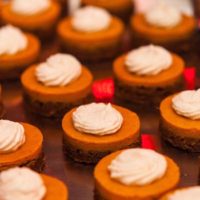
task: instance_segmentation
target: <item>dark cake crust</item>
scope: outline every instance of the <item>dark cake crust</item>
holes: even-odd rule
[[[191,35],[190,34],[190,38],[184,39],[183,39],[180,41],[171,42],[160,44],[161,45],[169,50],[170,50],[177,53],[183,53],[187,52],[192,48],[194,47],[195,43],[195,42],[193,38],[195,37],[195,34]],[[143,38],[134,33],[134,35],[132,37],[132,41],[134,48],[137,48],[141,46],[152,44],[153,42],[145,38]]]
[[[116,41],[116,43],[110,44],[109,45],[107,44],[103,47],[94,46],[94,48],[91,48],[87,50],[85,49],[80,49],[82,48],[75,46],[77,45],[71,45],[66,43],[60,42],[62,50],[62,51],[67,52],[71,54],[76,56],[78,58],[83,62],[87,62],[91,63],[98,62],[104,62],[105,60],[109,60],[119,55],[120,49],[121,51],[122,42],[120,41]]]
[[[125,101],[126,103],[130,103],[134,105],[138,108],[138,106],[142,108],[145,107],[152,107],[152,104],[154,107],[158,107],[161,101],[166,97],[183,89],[184,85],[183,79],[182,78],[180,79],[172,85],[171,85],[164,87],[153,87],[135,86],[131,86],[120,83],[115,77],[115,98],[121,101]]]
[[[64,154],[68,159],[68,157],[77,162],[82,163],[89,164],[93,164],[97,163],[100,159],[107,155],[116,150],[120,150],[121,149],[116,149],[112,151],[113,150],[107,151],[101,151],[103,152],[97,151],[84,151],[84,150],[74,146],[70,144],[69,143],[65,137],[64,135],[63,138],[63,150]],[[141,142],[139,137],[138,140],[136,142],[122,148],[130,148],[139,147]]]
[[[171,144],[172,146],[177,147],[183,150],[185,150],[191,152],[200,152],[200,140],[195,138],[186,137],[182,137],[176,134],[174,130],[172,130],[168,127],[167,127],[163,121],[162,119],[160,122],[160,129],[162,136],[163,139]]]
[[[81,100],[73,103],[66,103],[54,102],[50,102],[44,103],[39,101],[35,99],[32,99],[28,94],[24,93],[24,104],[28,111],[38,114],[45,117],[60,118],[67,112],[73,108],[77,106],[91,102],[92,102],[92,96],[90,93],[88,96]]]
[[[104,198],[99,194],[99,193],[95,187],[94,192],[94,200],[108,200]]]
[[[45,167],[45,159],[44,154],[45,153],[41,152],[38,157],[30,161],[28,161],[19,165],[15,165],[7,167],[1,167],[0,165],[0,171],[7,170],[5,169],[11,168],[16,166],[25,167],[31,168],[31,169],[40,173],[41,171],[42,173]]]

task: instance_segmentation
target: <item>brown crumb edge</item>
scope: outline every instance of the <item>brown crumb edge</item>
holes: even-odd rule
[[[18,166],[22,167],[26,167],[31,168],[31,169],[40,173],[43,172],[43,171],[45,167],[45,157],[43,152],[41,152],[38,157],[33,160],[25,162],[25,163],[18,165],[14,165],[6,167],[0,167],[0,171],[6,170],[7,169]]]
[[[135,86],[131,86],[125,85],[121,83],[115,78],[115,98],[123,102],[124,101],[127,103],[134,105],[138,110],[138,107],[142,108],[152,106],[155,108],[159,106],[160,102],[166,97],[172,94],[182,90],[184,87],[184,83],[182,78],[172,85],[171,85],[164,87],[153,87]]]
[[[66,52],[76,56],[80,61],[88,63],[94,63],[98,62],[100,63],[111,60],[120,54],[122,46],[122,41],[120,40],[116,42],[116,43],[109,46],[101,47],[97,47],[94,49],[82,50],[84,49],[78,49],[78,47],[69,44],[63,43],[64,42],[60,41],[61,48],[63,52]]]
[[[33,113],[38,114],[45,117],[56,118],[62,118],[66,112],[70,111],[73,108],[77,106],[91,102],[92,102],[93,99],[91,94],[88,95],[88,96],[81,100],[73,103],[66,103],[54,102],[50,102],[44,103],[37,100],[33,99],[27,94],[24,93],[24,103],[26,110],[27,110]]]
[[[104,198],[99,194],[99,193],[95,187],[94,192],[94,200],[108,200]]]
[[[183,137],[178,136],[174,131],[167,127],[163,121],[161,119],[160,124],[160,128],[159,126],[162,136],[163,139],[168,142],[173,146],[181,149],[184,150],[191,152],[200,152],[200,140],[195,138]]]
[[[67,138],[66,140],[64,136],[63,139],[63,151],[66,158],[71,158],[73,161],[81,163],[89,164],[93,164],[97,163],[100,159],[113,152],[114,151],[115,151],[126,148],[130,148],[139,147],[141,143],[140,138],[138,138],[138,140],[131,144],[127,146],[125,146],[119,149],[110,150],[101,152],[97,151],[87,151],[87,152],[83,150],[73,146],[67,142]]]
[[[2,102],[1,104],[0,102],[0,120],[5,114],[5,109]]]
[[[169,41],[160,43],[158,42],[154,42],[148,39],[143,37],[137,33],[133,30],[132,31],[132,43],[134,48],[137,48],[141,46],[148,45],[154,43],[152,44],[160,45],[166,48],[171,51],[175,52],[176,53],[186,53],[195,47],[196,43],[196,39],[198,38],[198,32],[196,31],[190,35],[186,38],[176,41]]]

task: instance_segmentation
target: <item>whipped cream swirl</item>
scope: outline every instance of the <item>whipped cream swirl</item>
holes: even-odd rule
[[[181,23],[182,19],[182,14],[180,10],[172,6],[168,5],[165,3],[159,3],[157,4],[146,12],[145,15],[145,20],[150,24],[157,27],[164,28],[172,28],[176,26],[180,23]]]
[[[172,102],[172,106],[176,113],[180,115],[193,120],[197,120],[200,119],[200,89],[196,90],[189,90],[181,92],[174,97],[173,96]]]
[[[123,118],[120,112],[119,112],[114,108],[113,108],[111,104],[97,103],[92,103],[90,104],[84,105],[77,108],[75,112],[74,111],[72,116],[73,120],[73,123],[75,127],[78,131],[87,133],[95,135],[99,135],[99,136],[112,134],[118,131],[121,127],[123,122]]]
[[[162,47],[153,45],[149,45],[147,46],[143,46],[137,49],[133,50],[127,55],[125,60],[125,64],[127,67],[128,71],[135,73],[138,75],[156,75],[160,73],[162,71],[167,69],[171,66],[173,61],[171,55],[167,50]]]
[[[112,16],[105,10],[104,9],[92,6],[87,6],[80,9],[75,12],[72,18],[72,25],[75,30],[83,32],[97,32],[106,29],[110,26]]]
[[[17,168],[12,168],[5,171],[1,172],[0,177],[0,199],[3,200],[15,200],[13,199],[20,200],[42,200],[44,197],[46,193],[46,189],[44,185],[43,181],[40,176],[40,175],[33,171],[28,168],[22,167],[24,168],[15,167]]]
[[[190,199],[195,200],[199,200],[200,198],[200,187],[198,186],[194,186],[196,187],[192,187],[180,190],[175,191],[175,192],[168,197],[168,200],[192,200]]]
[[[36,69],[35,75],[36,75],[38,81],[43,83],[46,86],[65,86],[69,84],[75,80],[81,75],[82,69],[81,64],[76,58],[71,55],[67,54],[60,54],[60,53],[49,57],[45,63],[41,63]]]
[[[164,156],[152,150],[135,148],[137,149],[131,149],[125,150],[116,157],[111,163],[108,167],[108,169],[110,173],[111,178],[116,180],[125,185],[137,185],[141,186],[149,184],[161,178],[165,175],[167,168],[167,162]]]
[[[7,120],[0,120],[0,154],[3,153],[7,153],[15,151],[22,146],[25,142],[25,132],[24,128],[20,123],[14,122]]]
[[[11,55],[15,54],[27,48],[28,42],[27,37],[25,36],[21,30],[11,25],[6,25],[0,29],[0,55],[6,54]]]
[[[12,0],[11,3],[11,5],[12,11],[18,14],[24,15],[28,15],[26,16],[37,14],[42,12],[48,9],[50,5],[50,0]]]

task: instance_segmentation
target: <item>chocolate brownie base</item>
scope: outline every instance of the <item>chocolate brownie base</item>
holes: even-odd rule
[[[190,35],[186,38],[178,41],[167,42],[163,43],[158,43],[154,42],[142,37],[136,33],[134,33],[136,32],[132,33],[132,43],[134,48],[137,48],[141,46],[152,44],[152,43],[156,45],[160,45],[166,48],[171,51],[175,52],[176,53],[182,53],[187,52],[194,48],[195,46],[197,36],[197,32]]]
[[[7,170],[5,169],[11,168],[17,166],[23,167],[27,167],[31,168],[31,169],[36,171],[40,173],[41,172],[43,171],[45,166],[45,162],[44,153],[42,153],[44,152],[40,153],[38,157],[30,161],[28,161],[19,165],[15,165],[7,167],[1,167],[0,165],[0,171]]]
[[[35,113],[45,117],[59,118],[63,117],[64,114],[73,108],[77,106],[91,102],[92,102],[93,99],[91,94],[90,94],[82,100],[71,103],[52,102],[48,102],[44,103],[32,98],[27,94],[24,93],[24,104],[27,110],[33,113]]]
[[[94,192],[94,200],[108,200],[104,198],[99,194],[99,193],[95,187]]]
[[[131,16],[133,14],[133,10],[134,10],[133,6],[131,6],[125,9],[114,12],[112,12],[112,14],[122,19],[124,23],[128,24]]]
[[[158,107],[161,101],[166,97],[172,94],[182,90],[184,87],[183,79],[178,80],[177,82],[172,85],[171,85],[164,87],[154,87],[134,86],[130,86],[120,83],[116,78],[115,81],[115,94],[116,100],[119,100],[126,103],[131,104],[137,109],[140,108],[148,107],[152,107],[153,106],[154,108]]]
[[[12,80],[18,79],[19,79],[19,78],[21,74],[30,64],[28,63],[27,65],[21,66],[14,66],[16,67],[12,69],[2,70],[0,65],[0,80],[2,81],[9,80],[14,79]]]
[[[88,44],[88,49],[82,49],[82,48],[75,45],[71,44],[61,41],[60,43],[63,52],[69,53],[77,57],[80,61],[89,63],[100,62],[107,60],[109,60],[119,55],[119,54],[121,50],[121,45],[122,45],[121,41],[117,42],[114,44],[107,44],[104,46],[99,47],[94,45],[94,46]]]
[[[4,103],[0,103],[0,120],[5,114],[5,110],[3,104]]]
[[[84,150],[74,146],[68,143],[67,139],[64,136],[63,138],[63,151],[66,158],[70,158],[75,161],[81,163],[89,164],[93,164],[97,163],[100,159],[113,152],[113,151],[120,150],[120,149],[117,149],[105,151],[99,152],[101,151],[84,151]],[[138,139],[136,142],[122,148],[121,149],[128,148],[132,148],[141,146],[140,145],[140,138],[138,138]]]
[[[191,152],[200,152],[200,139],[187,137],[182,137],[176,134],[176,132],[165,125],[165,124],[161,119],[160,124],[160,131],[163,139],[171,144],[172,146],[177,147],[183,150],[185,150]]]

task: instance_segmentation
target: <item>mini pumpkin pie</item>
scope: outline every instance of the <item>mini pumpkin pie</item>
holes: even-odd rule
[[[177,48],[183,49],[182,47],[189,42],[195,32],[196,26],[197,26],[195,18],[191,16],[184,14],[178,9],[167,4],[161,3],[156,3],[156,5],[149,9],[143,14],[135,14],[131,19],[131,27],[133,35],[133,41],[136,46],[143,44],[153,43],[168,47],[169,48],[173,48],[178,50]]]
[[[170,52],[159,46],[149,45],[147,46],[143,46],[117,58],[114,62],[113,66],[113,70],[115,78],[116,89],[115,94],[118,99],[138,106],[142,105],[143,106],[158,106],[161,100],[168,95],[173,93],[182,89],[183,85],[183,78],[184,62],[182,58],[175,54]]]
[[[43,138],[42,134],[39,129],[29,124],[13,122],[8,120],[0,120],[0,171],[17,166],[26,166],[38,171],[42,171],[44,167],[44,157],[42,151],[42,146]]]
[[[57,30],[62,46],[65,51],[70,53],[85,61],[101,61],[104,59],[109,59],[115,56],[120,51],[123,33],[124,31],[124,26],[121,20],[115,17],[113,17],[104,9],[91,6],[87,6],[76,11],[72,17],[67,17],[59,22]]]
[[[11,25],[8,25],[1,28],[0,29],[0,79],[2,80],[14,78],[18,78],[23,70],[27,67],[33,63],[37,61],[40,51],[40,43],[38,39],[33,35],[28,33],[24,33],[19,29]]]
[[[0,199],[3,200],[11,200],[16,199],[20,200],[24,199],[31,200],[68,200],[68,190],[64,183],[57,179],[43,174],[39,174],[25,167],[20,168],[18,167],[14,167],[16,168],[9,169],[0,173]]]
[[[157,199],[163,194],[175,188],[180,180],[180,172],[179,168],[173,160],[152,150],[135,148],[137,149],[129,149],[115,152],[103,158],[96,166],[94,171],[95,185],[96,199],[103,200],[145,200],[152,200]]]
[[[200,187],[198,186],[192,186],[194,187],[190,187],[178,189],[174,191],[168,193],[161,198],[159,199],[162,200],[192,200],[190,199],[195,200],[199,200],[200,194]]]
[[[133,11],[133,4],[132,0],[108,0],[110,1],[104,0],[82,0],[82,4],[87,6],[90,5],[94,6],[101,7],[107,10],[114,15],[115,15],[121,18],[126,21],[130,19],[129,18]]]
[[[60,7],[59,3],[54,0],[28,0],[30,1],[24,0],[11,0],[9,4],[2,9],[2,18],[5,23],[13,24],[15,26],[19,27],[25,31],[33,32],[34,33],[43,38],[50,36],[55,28],[58,19],[60,15]]]
[[[193,152],[200,152],[200,90],[195,91],[191,90],[192,91],[184,91],[174,95],[168,97],[162,101],[160,107],[161,121],[160,126],[163,139],[167,141],[176,147]]]
[[[82,66],[80,62],[74,57],[70,55],[66,54],[56,54],[49,57],[46,62],[34,65],[30,67],[22,74],[21,78],[21,82],[24,90],[24,94],[25,102],[27,106],[28,110],[47,117],[60,117],[68,111],[73,107],[81,104],[90,101],[92,97],[91,94],[91,87],[93,79],[92,75],[86,67]]]
[[[102,157],[114,151],[130,147],[134,147],[139,146],[140,142],[140,136],[139,132],[140,128],[140,121],[136,113],[121,107],[109,104],[99,103],[93,103],[85,105],[73,109],[65,115],[62,121],[62,127],[64,131],[63,140],[64,154],[65,152],[66,157],[69,157],[78,162],[89,163],[95,163],[99,161]]]

